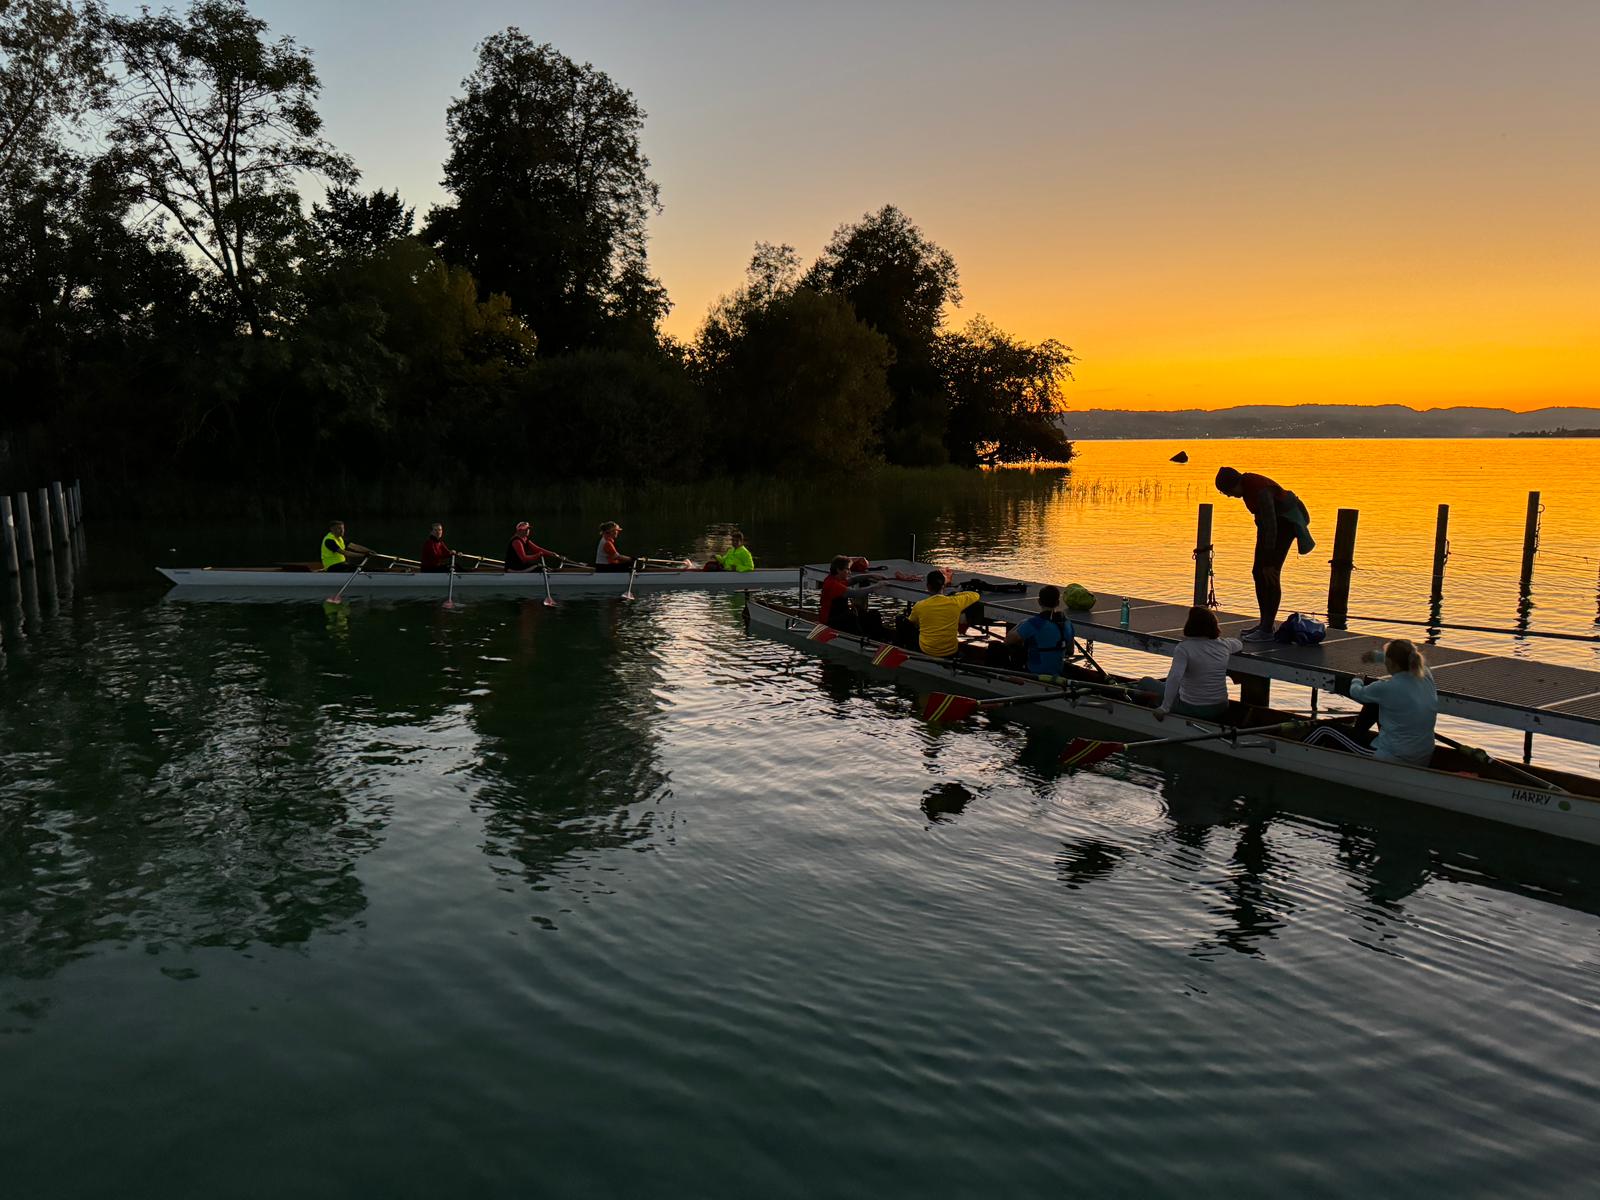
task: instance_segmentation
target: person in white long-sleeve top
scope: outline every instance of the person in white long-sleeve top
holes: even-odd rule
[[[1359,726],[1351,732],[1321,725],[1306,738],[1307,745],[1328,745],[1383,760],[1422,766],[1430,764],[1435,746],[1435,729],[1438,707],[1436,686],[1419,649],[1410,640],[1398,639],[1387,643],[1383,661],[1389,674],[1386,679],[1351,681],[1348,695],[1366,706],[1376,706],[1379,732],[1375,738]]]
[[[1242,642],[1236,638],[1222,638],[1216,615],[1208,608],[1192,607],[1185,624],[1183,640],[1174,648],[1171,667],[1162,690],[1162,698],[1154,714],[1161,720],[1170,713],[1208,720],[1222,720],[1227,716],[1229,700],[1227,666],[1230,656],[1242,650]]]

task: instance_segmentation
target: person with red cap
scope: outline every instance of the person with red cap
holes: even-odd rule
[[[540,569],[545,559],[552,560],[551,565],[559,566],[560,555],[537,544],[529,537],[530,525],[526,520],[516,523],[514,535],[509,544],[505,558],[505,570],[510,571],[526,571]]]

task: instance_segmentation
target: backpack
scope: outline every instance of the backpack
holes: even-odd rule
[[[1066,606],[1069,610],[1081,612],[1093,611],[1096,600],[1095,595],[1081,584],[1074,583],[1067,586],[1063,591],[1063,599]]]
[[[1295,645],[1316,645],[1324,640],[1326,633],[1326,625],[1318,620],[1292,612],[1275,633],[1274,640],[1279,643]]]

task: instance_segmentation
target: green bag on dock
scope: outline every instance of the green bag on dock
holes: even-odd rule
[[[1088,612],[1093,610],[1096,600],[1095,595],[1081,584],[1074,583],[1067,586],[1062,593],[1064,605],[1070,610],[1080,612]]]

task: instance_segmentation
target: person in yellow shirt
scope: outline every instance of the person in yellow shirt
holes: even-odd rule
[[[981,599],[977,592],[961,592],[945,596],[946,576],[941,570],[928,572],[926,585],[929,595],[912,607],[907,619],[919,629],[918,645],[922,653],[935,657],[954,657],[959,649],[960,616],[965,610]]]
[[[705,565],[704,570],[721,570],[737,572],[749,572],[755,569],[752,553],[744,543],[744,536],[741,531],[734,530],[730,535],[731,548],[720,555],[714,555]]]

